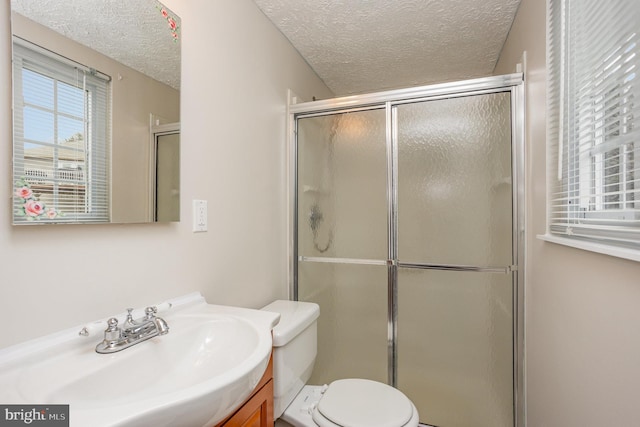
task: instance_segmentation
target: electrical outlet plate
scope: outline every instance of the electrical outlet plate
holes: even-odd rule
[[[193,232],[207,232],[207,200],[193,200]]]

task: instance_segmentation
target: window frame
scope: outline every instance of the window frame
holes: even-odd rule
[[[621,38],[609,45],[603,43],[601,52],[574,34],[569,15],[575,12],[574,7],[584,7],[586,2],[570,4],[572,0],[547,0],[547,64],[548,68],[547,101],[547,143],[548,147],[547,232],[542,239],[598,252],[640,261],[640,165],[640,114],[633,114],[640,98],[640,71],[630,71],[631,77],[620,80],[628,72],[625,64],[640,65],[636,57],[640,55],[640,27],[633,27],[629,38],[625,40],[624,31],[618,31]],[[610,17],[617,18],[622,6],[636,7],[627,0],[617,0]],[[592,69],[573,62],[576,57],[597,65]],[[613,26],[617,23],[612,19],[608,28],[627,28]],[[623,56],[635,52],[634,56]]]

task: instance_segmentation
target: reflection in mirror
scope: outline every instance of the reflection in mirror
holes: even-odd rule
[[[13,224],[78,223],[131,223],[179,220],[179,143],[180,19],[155,0],[129,0],[125,2],[98,0],[12,0],[14,124]],[[171,142],[158,138],[157,132],[165,126],[172,127]]]
[[[180,137],[178,124],[168,124],[166,125],[154,126],[152,129],[154,141],[155,163],[153,169],[156,172],[153,178],[155,181],[155,199],[153,204],[155,208],[155,220],[160,222],[175,221],[179,221],[180,217],[179,204],[179,190],[180,186],[179,165],[179,146]]]

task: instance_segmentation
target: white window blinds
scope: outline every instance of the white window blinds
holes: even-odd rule
[[[549,158],[549,232],[564,237],[593,241],[610,245],[640,249],[640,74],[640,0],[549,0],[548,21],[548,122]]]
[[[14,104],[14,156],[13,161],[14,205],[14,223],[41,222],[109,222],[110,97],[108,77],[22,40],[14,37],[13,54]]]

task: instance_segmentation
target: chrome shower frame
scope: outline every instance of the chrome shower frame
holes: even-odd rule
[[[512,308],[513,328],[513,427],[525,427],[524,287],[525,271],[525,144],[524,77],[522,73],[512,74],[388,91],[287,105],[288,125],[289,207],[289,291],[291,300],[298,300],[298,261],[325,262],[376,265],[386,265],[388,278],[388,339],[388,382],[395,387],[397,382],[397,324],[398,318],[397,295],[397,276],[399,267],[443,270],[495,272],[512,275],[513,297]],[[512,265],[505,267],[478,267],[454,265],[406,264],[397,262],[398,249],[397,232],[398,227],[397,152],[396,118],[393,107],[398,105],[415,102],[493,93],[510,91],[511,99],[512,159],[513,253]],[[297,178],[298,174],[297,119],[302,118],[368,110],[385,109],[386,125],[387,169],[387,218],[388,260],[376,260],[299,257],[297,246],[298,238],[298,197]]]

